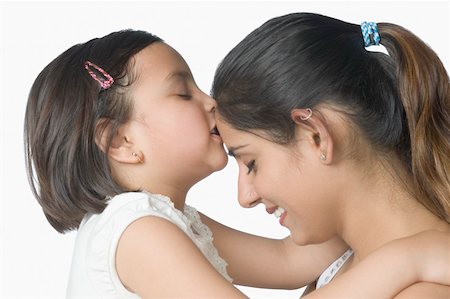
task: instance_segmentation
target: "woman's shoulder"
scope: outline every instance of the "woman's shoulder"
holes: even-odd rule
[[[439,299],[450,298],[450,286],[425,282],[419,282],[408,287],[402,291],[393,298],[398,299],[402,299],[427,298],[432,299],[434,298]]]

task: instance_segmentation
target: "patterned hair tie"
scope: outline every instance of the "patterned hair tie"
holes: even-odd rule
[[[380,36],[378,32],[377,24],[374,22],[362,22],[361,25],[361,30],[364,42],[365,47],[367,47],[373,45],[379,45],[380,43]]]
[[[95,64],[87,60],[84,64],[84,68],[88,71],[89,75],[96,81],[99,82],[100,85],[103,90],[105,90],[111,87],[114,82],[114,79],[105,71],[101,68]],[[104,78],[99,78],[102,77]]]

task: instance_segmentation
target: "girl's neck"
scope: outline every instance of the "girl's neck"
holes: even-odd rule
[[[430,229],[434,229],[450,232],[450,225],[437,217],[415,200],[412,194],[405,190],[401,182],[390,174],[384,167],[380,166],[368,179],[366,174],[357,176],[349,182],[345,202],[346,208],[342,218],[342,227],[341,236],[354,251],[354,262],[358,262],[379,247],[394,239],[405,237]]]
[[[118,167],[119,164],[115,163],[116,168],[113,168],[113,175],[116,181],[126,190],[142,190],[154,194],[160,194],[169,197],[174,204],[175,208],[183,212],[187,193],[196,182],[192,180],[187,181],[187,180],[176,179],[172,177],[161,175],[161,171],[156,168],[149,172],[147,169],[121,168]]]
[[[177,188],[175,188],[172,186],[164,186],[160,185],[158,186],[151,187],[149,190],[145,190],[147,191],[154,194],[160,194],[169,197],[172,202],[174,203],[174,207],[182,212],[184,209],[187,192],[188,190],[181,189]]]
[[[178,210],[183,212],[184,211],[186,196],[186,194],[178,196],[176,195],[168,196],[174,204],[174,207]]]

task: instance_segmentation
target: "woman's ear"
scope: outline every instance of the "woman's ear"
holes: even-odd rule
[[[333,160],[333,141],[331,133],[327,124],[323,116],[318,110],[313,110],[308,108],[306,109],[295,109],[291,111],[291,119],[296,125],[296,136],[298,131],[303,137],[300,138],[309,140],[317,152],[317,158],[324,164],[331,164]]]
[[[105,153],[107,153],[109,159],[112,159],[120,163],[135,164],[143,163],[144,161],[143,153],[137,147],[130,136],[129,131],[129,126],[125,125],[121,125],[111,137],[110,137],[111,131],[111,123],[106,119],[102,119],[97,123],[95,135],[95,141],[98,147]],[[109,137],[111,141],[109,145]]]

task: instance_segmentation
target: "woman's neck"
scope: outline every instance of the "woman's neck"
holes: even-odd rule
[[[379,247],[394,239],[405,237],[430,229],[435,229],[445,231],[450,231],[450,225],[433,214],[417,201],[411,193],[406,190],[401,182],[390,174],[385,167],[380,165],[368,178],[367,173],[356,175],[350,182],[346,194],[345,204],[346,208],[342,218],[342,227],[341,236],[354,251],[354,262],[358,262]]]

